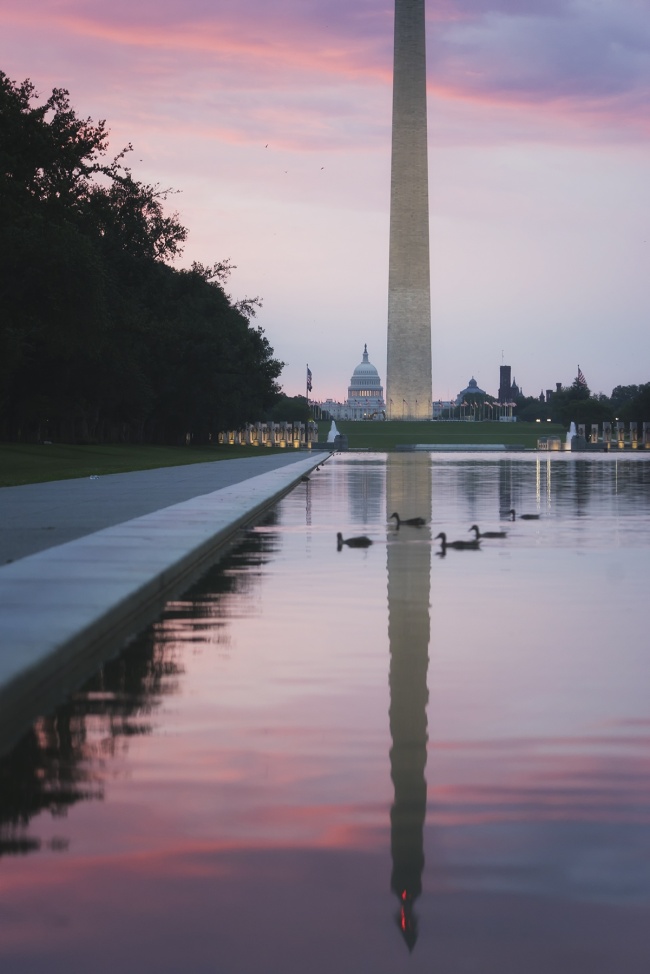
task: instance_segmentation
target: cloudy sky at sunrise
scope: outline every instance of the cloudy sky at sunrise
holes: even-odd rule
[[[306,362],[313,370],[315,398],[344,398],[352,369],[360,361],[364,342],[385,383],[393,6],[389,0],[75,0],[2,0],[0,7],[0,67],[14,82],[30,78],[44,97],[55,87],[67,88],[77,114],[108,120],[114,152],[132,142],[130,161],[136,179],[179,190],[170,203],[190,232],[180,266],[229,258],[236,266],[228,286],[233,299],[262,296],[258,319],[285,368],[281,381],[288,395],[304,393]],[[473,374],[481,387],[496,395],[500,363],[510,364],[525,395],[574,380],[579,363],[593,392],[611,393],[613,385],[650,382],[650,0],[427,0],[433,360],[434,399],[456,395]]]

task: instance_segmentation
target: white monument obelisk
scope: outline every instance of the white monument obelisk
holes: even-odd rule
[[[387,353],[387,419],[432,419],[431,320],[429,242],[426,75],[425,21],[425,0],[395,0],[394,70],[393,85],[392,148]]]

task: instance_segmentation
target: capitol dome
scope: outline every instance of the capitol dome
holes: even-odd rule
[[[350,419],[372,419],[385,418],[385,403],[383,397],[383,389],[377,368],[368,360],[367,344],[364,349],[362,362],[354,369],[348,389],[347,405]]]
[[[319,404],[324,412],[332,419],[351,420],[385,420],[385,404],[383,396],[383,389],[378,371],[368,358],[367,345],[364,345],[363,358],[353,371],[348,388],[348,396],[346,401],[342,403],[327,400]]]
[[[348,401],[359,399],[363,397],[371,397],[374,399],[380,398],[383,404],[383,392],[378,371],[374,365],[370,363],[368,358],[367,343],[364,347],[363,358],[362,362],[357,365],[353,372],[348,390]]]

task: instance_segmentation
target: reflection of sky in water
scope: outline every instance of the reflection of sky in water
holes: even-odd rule
[[[280,503],[275,514],[248,534],[244,546],[187,597],[170,605],[160,622],[54,714],[43,718],[1,766],[0,959],[5,970],[86,972],[91,954],[95,971],[342,971],[527,972],[646,972],[649,966],[650,716],[645,596],[649,540],[650,464],[641,456],[453,458],[407,455],[336,456]],[[484,541],[480,552],[450,551],[441,559],[433,534],[466,539],[470,524],[508,530],[507,540]],[[410,956],[396,930],[399,888],[407,888],[417,933]],[[376,542],[369,550],[336,549],[335,532],[369,534]],[[431,517],[430,528],[396,530],[386,515]],[[539,522],[507,521],[508,508],[542,514]]]

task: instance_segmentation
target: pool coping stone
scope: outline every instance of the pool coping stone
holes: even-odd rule
[[[232,545],[240,531],[291,490],[323,460],[323,454],[310,455],[230,485],[96,531],[0,566],[0,754],[9,749],[39,713],[47,712],[159,614],[166,600],[188,588]]]

